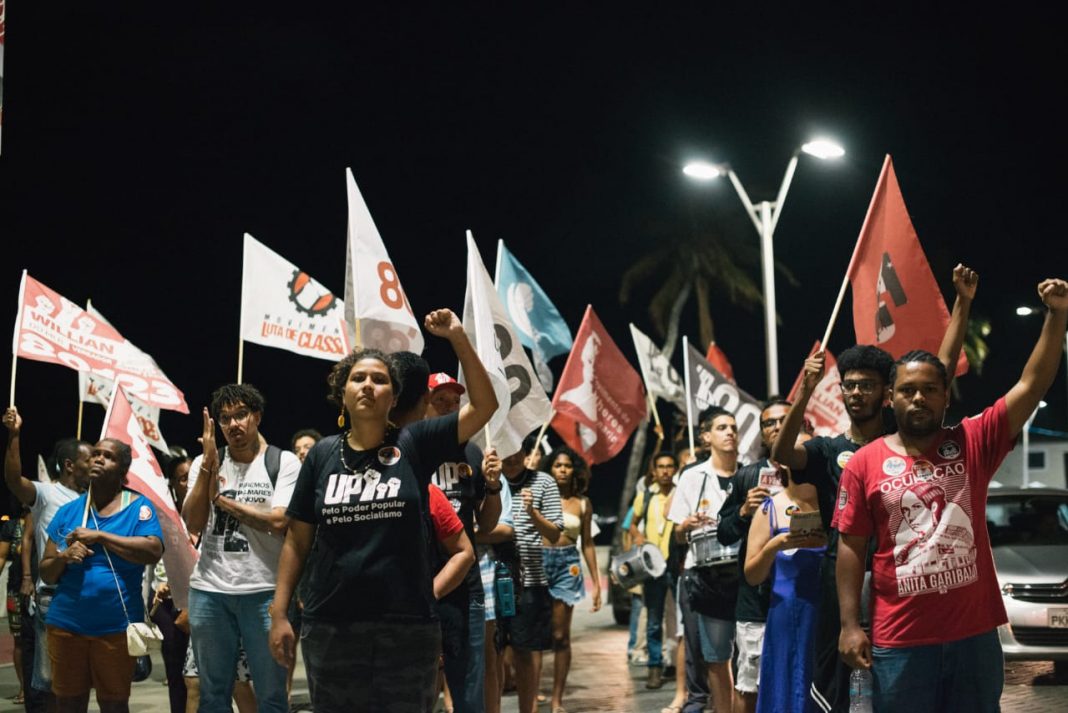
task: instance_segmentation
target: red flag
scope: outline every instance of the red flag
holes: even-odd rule
[[[933,275],[907,211],[890,157],[887,156],[847,274],[852,286],[854,322],[857,343],[879,346],[897,358],[911,350],[922,349],[937,354],[950,319],[942,294]],[[957,375],[967,372],[967,360],[962,352],[956,370]]]
[[[833,436],[846,432],[851,424],[842,396],[840,384],[840,376],[834,354],[825,350],[825,369],[824,376],[817,385],[805,410],[805,419],[812,427],[814,436]],[[789,393],[788,401],[796,401],[804,376],[803,367]],[[813,356],[819,349],[820,344],[818,339],[810,352],[809,357]]]
[[[732,366],[724,352],[723,352],[714,341],[709,344],[706,359],[713,367],[733,383],[735,383]]]
[[[58,364],[120,383],[130,396],[149,406],[189,413],[184,396],[166,376],[149,356],[130,343],[108,322],[92,314],[23,272],[12,352],[18,357]]]
[[[105,421],[102,438],[111,438],[131,445],[132,459],[127,478],[127,486],[150,500],[155,508],[164,536],[164,551],[163,558],[175,606],[184,610],[188,604],[188,585],[197,557],[197,552],[192,546],[184,523],[176,508],[165,479],[158,463],[142,433],[142,429],[122,388],[116,388]]]
[[[640,376],[627,361],[592,309],[588,306],[552,402],[557,414],[550,423],[564,441],[591,464],[607,461],[619,453],[645,413],[647,407]]]

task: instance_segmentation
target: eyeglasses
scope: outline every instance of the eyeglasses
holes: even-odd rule
[[[877,387],[877,383],[873,380],[867,380],[853,381],[842,381],[840,385],[842,391],[847,394],[853,392],[858,391],[863,394],[868,395],[874,393]]]
[[[219,426],[226,427],[233,423],[238,423],[246,421],[250,416],[252,412],[248,409],[242,409],[230,414],[220,414],[218,420]]]
[[[784,422],[786,417],[787,416],[781,416],[777,418],[772,418],[762,419],[759,424],[761,429],[767,429],[775,426]]]

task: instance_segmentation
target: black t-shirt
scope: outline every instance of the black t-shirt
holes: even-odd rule
[[[740,516],[740,507],[746,500],[748,491],[759,484],[761,469],[770,466],[766,459],[756,463],[741,467],[731,479],[732,483],[729,494],[720,509],[717,536],[718,541],[725,546],[740,543],[738,562],[740,578],[736,606],[736,620],[744,622],[766,622],[770,601],[770,580],[755,587],[749,584],[744,578],[744,565],[746,557],[748,534],[752,518]]]
[[[838,535],[831,525],[838,494],[838,488],[842,471],[848,461],[860,446],[843,434],[832,437],[817,437],[803,443],[807,453],[807,464],[804,470],[792,470],[792,476],[795,482],[815,485],[824,528],[828,535],[827,557],[836,557],[838,540]]]
[[[315,540],[306,564],[307,582],[302,591],[304,602],[303,616],[310,619],[341,620],[434,621],[435,615],[428,547],[427,490],[431,476],[457,449],[458,414],[416,422],[398,431],[391,431],[382,446],[366,451],[353,451],[340,435],[324,438],[309,451],[301,469],[288,510],[289,517],[316,525]]]
[[[474,528],[475,512],[486,495],[486,483],[481,468],[483,453],[474,443],[469,442],[462,445],[457,445],[454,450],[432,475],[432,482],[443,491],[462,523],[466,533],[473,546],[475,539]],[[481,592],[483,587],[478,566],[473,566],[469,569],[466,581],[471,592]]]

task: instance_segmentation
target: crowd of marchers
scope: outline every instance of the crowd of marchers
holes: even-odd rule
[[[138,666],[127,645],[129,625],[150,619],[161,628],[171,711],[288,711],[297,649],[305,663],[312,711],[430,712],[443,696],[446,711],[499,713],[503,690],[515,687],[521,712],[565,712],[572,612],[586,595],[601,606],[587,463],[565,445],[546,453],[533,433],[514,454],[472,444],[499,406],[491,383],[456,314],[438,309],[423,320],[427,333],[449,341],[465,377],[464,386],[414,353],[357,349],[338,362],[327,376],[328,396],[338,409],[338,435],[301,431],[282,449],[259,433],[267,401],[252,384],[222,385],[203,409],[199,456],[175,448],[163,469],[199,556],[187,582],[176,582],[161,564],[164,538],[153,502],[124,486],[132,457],[130,445],[116,439],[56,442],[49,482],[25,477],[20,447],[23,420],[15,406],[6,410],[5,482],[23,510],[4,530],[0,552],[18,563],[8,601],[25,704],[30,711],[86,711],[92,689],[102,712],[126,711]],[[796,402],[770,396],[759,417],[766,458],[739,467],[737,426],[732,414],[717,405],[700,412],[695,450],[655,448],[625,526],[630,546],[654,550],[665,566],[635,587],[628,661],[646,666],[649,689],[674,681],[675,697],[663,712],[848,711],[852,673],[868,670],[874,711],[997,711],[1005,675],[996,628],[1007,620],[996,583],[985,517],[986,488],[1058,371],[1068,317],[1068,282],[1045,279],[1037,290],[1048,311],[1041,333],[1016,385],[982,413],[951,426],[943,421],[978,277],[960,265],[953,274],[958,298],[939,355],[914,350],[896,360],[876,346],[857,345],[839,354],[838,366],[850,427],[841,435],[811,436],[804,411],[825,369],[821,352],[808,358]],[[553,653],[552,689],[539,696],[543,651]],[[187,607],[176,608],[171,590],[189,591]]]

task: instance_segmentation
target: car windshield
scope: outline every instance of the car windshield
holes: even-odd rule
[[[1068,495],[1039,494],[1019,494],[1008,496],[991,496],[987,504],[987,521],[992,546],[1019,545],[1068,545]]]

